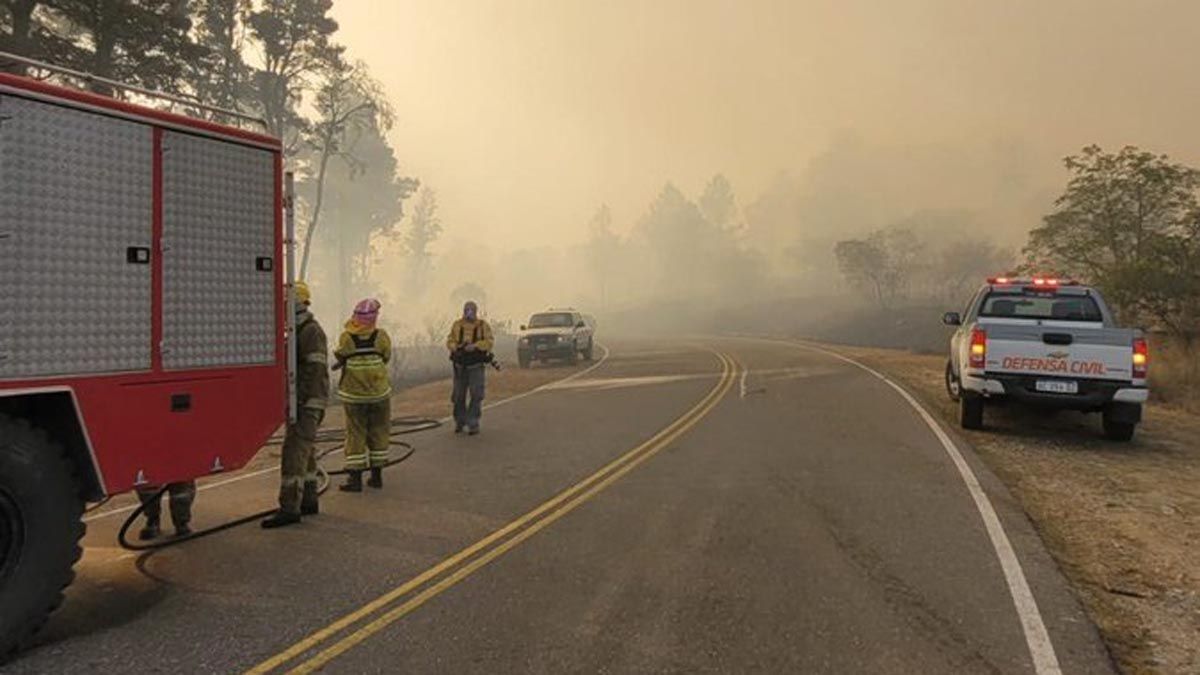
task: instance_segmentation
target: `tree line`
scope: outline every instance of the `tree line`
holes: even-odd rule
[[[261,117],[268,133],[282,140],[289,167],[296,172],[299,204],[297,223],[301,241],[299,276],[306,279],[317,260],[318,295],[343,305],[367,284],[373,240],[382,235],[405,243],[401,251],[415,270],[428,267],[429,248],[441,230],[429,225],[437,199],[414,178],[404,174],[386,135],[393,124],[392,109],[366,64],[351,60],[337,38],[338,24],[330,14],[333,0],[6,0],[0,4],[0,50],[107,79],[175,95],[189,101]],[[97,78],[72,83],[102,95],[142,100]],[[422,189],[423,221],[403,225],[404,203]],[[71,79],[32,67],[0,61],[0,69],[42,79]],[[228,121],[199,108],[184,108],[181,112]]]
[[[1001,251],[985,241],[948,237],[944,243],[919,239],[911,229],[893,226],[860,238],[837,241],[833,251],[843,278],[885,308],[916,299],[930,299],[930,294],[914,293],[916,282],[925,274],[937,279],[946,301],[961,301],[980,279],[1002,273],[1042,274],[1076,279],[1099,287],[1123,323],[1161,330],[1182,343],[1190,354],[1200,338],[1200,170],[1129,145],[1114,153],[1092,144],[1064,160],[1069,177],[1066,187],[1040,225],[1031,230],[1020,256]]]

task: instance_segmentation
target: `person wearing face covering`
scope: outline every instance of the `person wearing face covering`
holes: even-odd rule
[[[367,486],[382,489],[382,469],[388,459],[390,442],[390,406],[391,388],[387,364],[392,352],[390,335],[376,325],[381,304],[376,299],[365,299],[356,306],[352,317],[346,323],[334,353],[338,368],[342,371],[338,392],[344,405],[346,421],[345,466],[348,480],[338,489],[348,492],[361,492],[363,488],[362,474],[369,469],[371,474]]]
[[[464,304],[462,317],[454,322],[447,337],[446,344],[449,351],[454,373],[452,393],[453,413],[455,424],[454,433],[462,433],[465,428],[470,435],[479,434],[483,400],[485,395],[485,367],[492,361],[493,333],[489,324],[478,316],[478,306],[473,300]]]

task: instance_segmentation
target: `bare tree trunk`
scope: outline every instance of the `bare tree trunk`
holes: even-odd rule
[[[328,164],[330,157],[328,138],[324,144],[317,178],[316,195],[312,213],[306,231],[302,260],[299,272],[299,279],[307,279],[307,270],[313,243],[313,236],[319,221],[323,202],[323,196]]]
[[[23,0],[9,4],[12,17],[12,33],[10,49],[18,55],[29,57],[42,56],[32,54],[30,47],[30,36],[32,29],[32,14],[38,3],[36,0]],[[24,75],[28,72],[26,66],[16,63],[11,63],[4,66],[3,70],[19,75]]]

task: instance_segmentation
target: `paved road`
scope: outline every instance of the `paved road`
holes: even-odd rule
[[[79,579],[36,647],[3,672],[312,672],[797,672],[996,673],[1110,673],[1106,651],[1018,507],[959,439],[939,439],[913,405],[881,378],[831,355],[782,343],[737,339],[686,342],[619,342],[599,369],[488,412],[481,437],[457,437],[442,429],[417,437],[420,453],[389,475],[385,491],[326,498],[322,517],[275,533],[246,527],[139,559],[113,547],[117,517],[93,522]],[[196,509],[210,521],[268,506],[275,486],[270,476],[203,492]]]

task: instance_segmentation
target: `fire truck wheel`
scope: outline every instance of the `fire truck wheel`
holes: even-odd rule
[[[83,505],[75,471],[61,449],[42,432],[31,427],[27,422],[0,414],[0,608],[0,663],[25,645],[62,601],[64,588],[74,579],[73,566],[83,552],[78,543],[86,528],[81,520]]]

